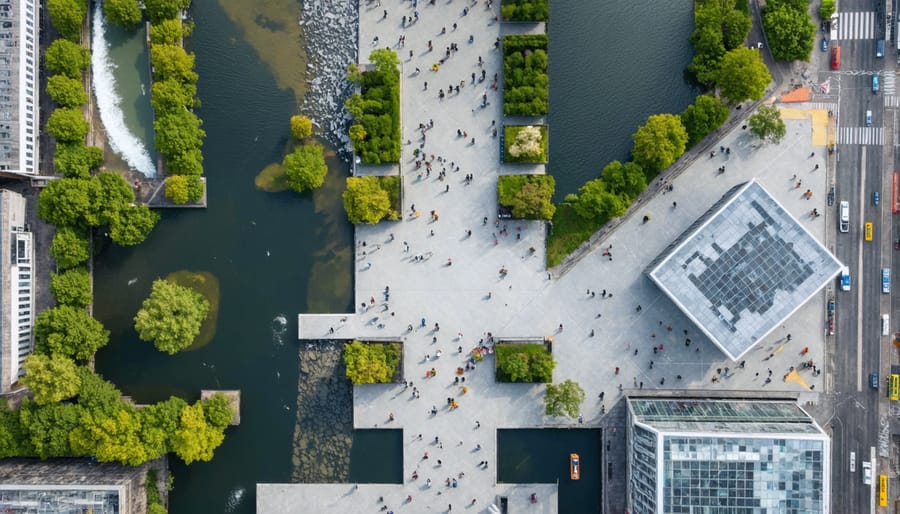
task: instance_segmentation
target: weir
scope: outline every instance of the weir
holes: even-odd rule
[[[110,148],[122,157],[130,167],[148,177],[155,177],[157,173],[151,154],[156,152],[153,146],[153,121],[150,100],[150,80],[148,62],[148,51],[145,41],[147,28],[142,25],[132,32],[127,32],[117,27],[107,26],[103,16],[102,1],[95,1],[92,6],[92,85],[102,123],[107,135]]]

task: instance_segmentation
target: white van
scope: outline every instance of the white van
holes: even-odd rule
[[[840,282],[840,286],[842,291],[850,291],[851,287],[851,280],[849,267],[845,266],[841,268]]]
[[[882,335],[887,337],[890,333],[890,325],[889,316],[888,314],[884,314],[883,316],[882,314]]]
[[[839,205],[839,210],[840,232],[845,233],[849,232],[850,224],[850,220],[849,201],[841,201]]]
[[[850,472],[856,472],[856,453],[851,451],[850,454]]]
[[[871,126],[872,124],[872,112],[871,110],[867,110],[865,114],[865,123],[867,127]]]

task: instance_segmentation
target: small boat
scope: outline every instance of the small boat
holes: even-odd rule
[[[575,453],[570,453],[570,476],[571,480],[580,480],[580,460],[579,455]]]

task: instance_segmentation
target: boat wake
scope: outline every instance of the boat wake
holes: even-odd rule
[[[245,493],[245,489],[242,487],[238,487],[230,492],[226,501],[225,510],[226,513],[230,513],[235,511],[239,507],[241,503]]]
[[[284,336],[287,331],[287,319],[285,315],[279,313],[272,321],[272,337],[273,343],[280,346],[284,344]]]
[[[148,177],[155,177],[156,170],[145,146],[126,126],[124,116],[120,106],[122,100],[116,89],[116,82],[113,73],[115,66],[109,56],[105,22],[102,7],[102,0],[98,0],[94,3],[91,66],[92,64],[92,84],[101,120],[107,134],[110,147],[117,153],[132,167]]]

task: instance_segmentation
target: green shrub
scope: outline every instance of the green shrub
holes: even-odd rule
[[[87,270],[83,267],[78,267],[59,273],[51,273],[50,286],[50,290],[58,304],[79,307],[83,307],[89,305],[92,300],[92,294],[90,276]]]
[[[84,263],[90,257],[89,248],[89,242],[87,237],[74,229],[67,227],[59,227],[51,242],[50,249],[50,253],[60,269],[66,269],[74,267]]]
[[[374,69],[365,71],[359,74],[361,92],[353,95],[346,101],[345,106],[355,120],[355,124],[363,128],[351,130],[355,150],[364,164],[399,163],[401,144],[399,85],[399,61],[395,53],[387,48],[371,52],[370,59],[374,64]]]
[[[312,121],[309,117],[297,114],[291,117],[290,120],[291,131],[294,137],[300,140],[302,140],[312,135],[313,126]]]
[[[511,209],[513,217],[519,219],[552,219],[556,207],[551,202],[555,189],[555,179],[550,175],[505,175],[498,178],[498,200],[500,205]]]
[[[183,34],[181,21],[177,18],[165,19],[151,25],[150,30],[150,42],[155,45],[159,44],[170,45],[179,45]]]
[[[552,372],[555,366],[555,362],[545,344],[499,344],[495,345],[496,367],[496,379],[500,382],[532,382],[547,383],[552,382]]]
[[[165,196],[174,203],[180,205],[189,202],[196,202],[202,198],[205,189],[204,184],[200,177],[193,175],[172,175],[166,178],[165,185]]]
[[[61,37],[65,39],[76,43],[80,41],[81,31],[87,11],[87,4],[86,0],[47,0],[47,7],[51,22]]]
[[[504,49],[504,111],[505,115],[530,116],[541,116],[547,114],[549,97],[548,54],[547,56],[548,40],[547,35],[538,34],[534,35],[508,35],[503,38]]]
[[[61,107],[77,107],[83,105],[87,100],[87,95],[81,80],[70,78],[62,74],[57,74],[50,77],[47,82],[46,91],[55,102]]]
[[[291,188],[298,192],[315,189],[323,185],[328,169],[324,159],[324,149],[321,145],[313,143],[298,147],[284,158],[282,165],[287,177],[287,181]]]
[[[386,383],[391,382],[398,369],[401,353],[401,347],[399,343],[365,343],[355,340],[350,343],[345,344],[343,358],[346,368],[346,376],[354,384],[363,384]]]
[[[501,4],[501,14],[504,20],[511,21],[549,21],[549,0],[503,0]]]
[[[342,196],[345,209],[349,221],[354,224],[365,223],[374,224],[384,219],[395,220],[400,219],[400,181],[398,176],[365,176],[363,177],[349,177],[346,182],[347,187]]]

